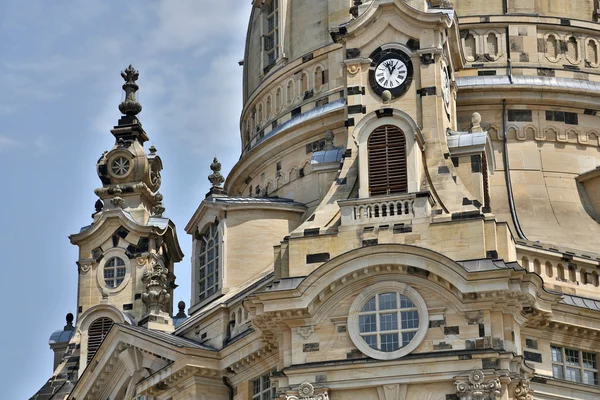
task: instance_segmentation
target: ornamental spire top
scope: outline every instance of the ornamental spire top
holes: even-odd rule
[[[141,104],[136,100],[136,93],[139,88],[136,82],[139,77],[139,72],[133,68],[131,63],[125,70],[121,72],[121,75],[125,81],[122,87],[126,94],[125,99],[119,106],[119,110],[125,115],[130,116],[134,116],[141,112],[142,108]]]
[[[224,178],[221,173],[221,165],[216,157],[214,157],[214,159],[211,165],[210,164],[210,169],[214,172],[210,175],[209,175],[208,179],[211,183],[213,188],[221,188],[221,184],[224,182]]]

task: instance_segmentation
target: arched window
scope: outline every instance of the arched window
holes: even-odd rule
[[[113,321],[110,318],[104,317],[97,319],[92,323],[88,329],[87,361],[88,365],[91,360],[99,348],[104,339],[113,325]]]
[[[266,18],[265,23],[264,50],[266,58],[265,62],[268,66],[275,63],[279,56],[279,0],[272,0],[267,9],[265,15]]]
[[[406,192],[408,188],[407,178],[406,145],[405,135],[398,127],[391,125],[385,125],[375,129],[369,137],[368,144],[369,192],[371,196]]]
[[[198,286],[198,300],[201,301],[216,293],[219,287],[219,243],[218,226],[216,223],[209,225],[199,239]]]
[[[317,66],[314,73],[314,83],[315,91],[317,91],[318,92],[321,88],[324,82],[323,81],[323,71],[321,67]]]
[[[538,274],[539,275],[541,275],[541,265],[540,261],[536,258],[535,260],[534,258],[534,272]]]
[[[548,260],[545,264],[545,272],[548,277],[553,277],[553,267],[552,265]]]

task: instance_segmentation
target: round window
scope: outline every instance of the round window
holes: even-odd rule
[[[131,163],[129,159],[125,157],[121,156],[114,159],[111,164],[111,169],[114,175],[119,176],[125,176],[129,171]]]
[[[104,266],[104,278],[106,285],[110,288],[115,288],[119,286],[123,281],[125,277],[126,273],[126,268],[125,263],[122,259],[117,257],[113,257],[106,262]]]
[[[411,352],[420,344],[426,333],[428,321],[427,305],[415,290],[400,282],[381,282],[366,289],[358,296],[352,304],[348,320],[348,325],[351,338],[358,349],[368,356],[378,359],[391,359],[403,356]]]

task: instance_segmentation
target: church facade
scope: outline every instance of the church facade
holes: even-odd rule
[[[600,34],[598,1],[430,0],[253,0],[244,56],[243,110],[240,119],[241,157],[225,180],[216,157],[210,165],[212,188],[185,226],[185,240],[191,240],[192,299],[173,316],[174,264],[183,259],[174,223],[166,217],[160,193],[162,162],[139,121],[141,107],[136,98],[139,74],[131,65],[122,72],[125,101],[118,107],[123,115],[113,130],[114,148],[102,154],[96,165],[101,184],[92,223],[69,237],[79,250],[78,312],[49,341],[55,356],[55,373],[32,399],[245,400],[546,400],[599,398],[600,296]]]

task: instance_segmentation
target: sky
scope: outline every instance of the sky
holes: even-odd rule
[[[118,105],[123,99],[121,71],[131,63],[140,73],[138,99],[144,108],[139,117],[150,139],[146,146],[155,145],[164,164],[161,192],[164,196],[165,216],[174,220],[185,259],[174,267],[179,286],[174,295],[175,304],[182,299],[189,305],[191,238],[183,229],[209,189],[207,178],[212,157],[218,156],[225,176],[240,155],[239,116],[242,104],[242,68],[237,63],[244,57],[244,42],[251,5],[249,0],[0,0],[0,165],[4,172],[0,176],[0,209],[3,213],[0,246],[3,256],[4,283],[0,289],[0,304],[4,307],[0,332],[0,397],[13,400],[29,399],[52,374],[53,354],[47,345],[51,333],[64,327],[66,313],[76,314],[77,248],[69,243],[68,236],[90,223],[96,197],[93,190],[102,186],[95,170],[96,160],[115,143],[110,131],[119,119]]]

